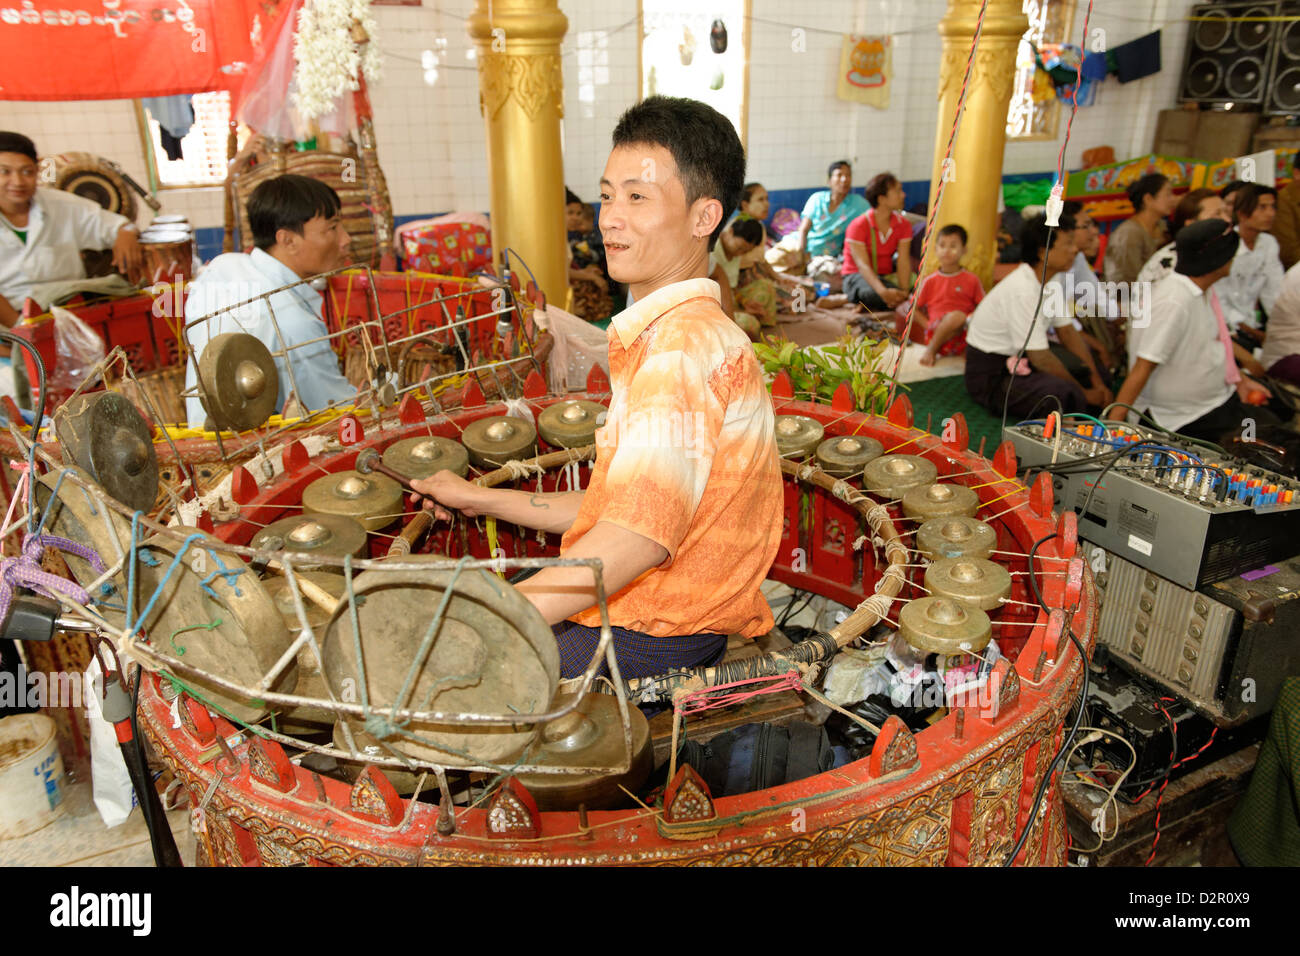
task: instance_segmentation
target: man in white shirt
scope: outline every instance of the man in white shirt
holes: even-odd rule
[[[196,387],[196,361],[209,339],[223,333],[244,332],[259,338],[273,353],[289,351],[274,358],[280,382],[276,408],[282,409],[291,390],[308,412],[350,400],[357,392],[342,375],[321,314],[323,297],[304,280],[344,266],[351,239],[340,223],[340,201],[333,189],[318,180],[290,174],[262,182],[247,202],[249,223],[256,249],[250,254],[229,253],[216,257],[189,288],[185,311],[191,355],[186,374],[186,389]],[[204,426],[206,414],[198,397],[187,398],[187,416],[192,427]],[[233,309],[230,307],[281,288],[276,294]]]
[[[1300,261],[1286,271],[1280,292],[1272,310],[1260,361],[1271,376],[1300,386]]]
[[[1077,252],[1073,237],[1074,222],[1063,216],[1059,229],[1049,230],[1043,216],[1027,221],[1021,233],[1022,264],[989,291],[971,317],[967,334],[966,388],[975,401],[1001,417],[1005,403],[1008,414],[1023,417],[1056,409],[1057,400],[1065,413],[1105,404],[1110,397],[1096,370],[1095,360],[1073,325],[1067,309],[1044,309],[1042,274],[1045,259],[1048,278],[1071,267]],[[1085,389],[1049,349],[1045,326],[1053,323],[1061,340],[1093,373],[1092,385]]]
[[[1219,294],[1227,321],[1234,332],[1243,326],[1258,330],[1256,311],[1261,306],[1266,314],[1271,314],[1282,284],[1283,270],[1278,242],[1268,231],[1273,227],[1276,211],[1276,190],[1271,187],[1248,182],[1234,193],[1233,211],[1241,241],[1229,274],[1220,285]]]
[[[1148,324],[1134,324],[1129,345],[1130,371],[1116,399],[1150,415],[1162,428],[1215,442],[1227,431],[1241,428],[1244,419],[1252,419],[1259,425],[1278,423],[1276,417],[1261,405],[1271,397],[1267,389],[1238,372],[1225,317],[1216,314],[1217,299],[1211,287],[1232,270],[1239,237],[1229,224],[1213,217],[1184,227],[1176,237],[1177,264],[1175,273],[1156,283]]]
[[[80,250],[113,248],[113,265],[134,280],[144,264],[136,229],[125,217],[107,211],[92,201],[56,189],[37,189],[37,149],[30,138],[14,132],[0,132],[0,325],[11,327],[18,321],[24,302],[36,285],[85,277]]]

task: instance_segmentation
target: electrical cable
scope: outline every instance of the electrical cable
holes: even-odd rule
[[[1074,633],[1067,620],[1065,627],[1066,635],[1078,651],[1082,665],[1082,679],[1074,723],[1069,733],[1065,736],[1039,784],[1022,832],[1002,865],[1006,867],[1011,866],[1022,848],[1032,828],[1047,788],[1057,767],[1065,756],[1066,750],[1074,740],[1082,723],[1089,686],[1088,658],[1084,646]],[[1056,537],[1058,533],[1054,531],[1034,542],[1028,553],[1028,579],[1031,591],[1043,612],[1050,615],[1037,582],[1034,564],[1037,550],[1043,544]]]
[[[40,429],[44,420],[47,400],[46,377],[46,367],[40,354],[34,345],[26,339],[7,330],[0,330],[0,342],[18,345],[29,352],[32,356],[37,370],[39,395],[39,404],[31,428],[31,439],[34,444],[38,439]]]
[[[143,668],[137,665],[132,694],[130,720],[134,747],[140,767],[144,768],[144,777],[146,792],[137,795],[144,814],[156,867],[161,868],[183,867],[183,863],[165,811],[153,785],[138,724],[139,695],[143,677]]]

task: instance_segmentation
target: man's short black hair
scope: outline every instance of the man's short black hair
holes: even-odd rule
[[[1247,185],[1246,180],[1236,179],[1224,185],[1219,191],[1219,196],[1226,201],[1238,190],[1243,186]]]
[[[747,241],[756,246],[760,245],[764,238],[764,230],[762,225],[758,220],[750,218],[738,218],[731,223],[732,234],[736,237]]]
[[[1059,238],[1061,233],[1072,231],[1075,227],[1073,217],[1062,214],[1057,229],[1050,229],[1047,225],[1045,215],[1040,215],[1025,221],[1020,234],[1021,262],[1034,266],[1038,265]]]
[[[1153,197],[1159,193],[1169,181],[1167,177],[1159,173],[1150,173],[1143,176],[1129,186],[1126,191],[1135,212],[1141,212],[1144,207],[1144,199],[1148,196]]]
[[[566,206],[576,204],[584,204],[582,199],[566,187],[566,197],[565,204]]]
[[[880,199],[900,182],[895,175],[889,172],[883,172],[875,176],[870,180],[865,189],[865,196],[872,208],[876,208]]]
[[[722,204],[722,214],[710,237],[708,247],[712,249],[730,214],[738,208],[745,174],[745,153],[735,129],[728,119],[707,104],[691,99],[661,96],[652,96],[628,109],[621,117],[613,132],[612,143],[615,148],[638,145],[660,146],[672,155],[685,191],[688,207],[702,197],[716,199]]]
[[[1083,203],[1078,200],[1068,200],[1063,203],[1062,208],[1062,214],[1073,218],[1078,216],[1083,210]]]
[[[1277,192],[1275,188],[1260,183],[1244,183],[1236,193],[1232,205],[1234,222],[1240,222],[1243,218],[1248,217],[1255,212],[1262,197],[1268,195],[1273,196],[1276,201]]]
[[[328,220],[340,212],[341,204],[338,195],[330,186],[316,179],[294,174],[286,174],[263,182],[255,188],[247,203],[248,217],[254,245],[265,251],[275,245],[278,229],[288,229],[302,236],[305,223],[318,215]]]
[[[958,237],[963,246],[967,244],[968,240],[968,234],[964,227],[954,223],[946,225],[939,229],[936,235],[936,239],[949,235],[953,235]]]
[[[28,137],[20,133],[7,131],[0,131],[0,153],[14,153],[26,156],[34,162],[38,159],[35,143]]]
[[[828,181],[836,170],[842,167],[847,169],[851,172],[851,164],[846,160],[838,160],[831,163],[828,167],[826,177]]]

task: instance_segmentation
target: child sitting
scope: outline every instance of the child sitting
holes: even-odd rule
[[[936,240],[936,256],[939,269],[925,278],[916,293],[915,310],[925,323],[925,352],[919,361],[922,366],[933,366],[937,356],[962,354],[965,350],[965,327],[968,317],[984,297],[984,291],[978,278],[968,270],[961,268],[960,261],[966,250],[967,234],[962,225],[950,224],[939,230]]]

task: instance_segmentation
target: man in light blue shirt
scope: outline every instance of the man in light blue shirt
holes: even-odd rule
[[[244,332],[259,338],[273,353],[300,346],[274,358],[280,381],[276,408],[282,410],[291,390],[305,409],[311,411],[352,399],[357,392],[341,373],[321,315],[323,297],[304,280],[338,268],[346,263],[350,238],[340,222],[340,199],[331,187],[313,178],[288,174],[264,182],[255,189],[248,202],[248,217],[255,248],[250,254],[228,253],[216,257],[190,287],[186,302],[187,333],[192,351],[186,374],[187,389],[196,385],[196,361],[209,339],[223,333]],[[192,427],[201,427],[207,417],[198,396],[187,398],[187,416]],[[282,292],[237,308],[229,308],[286,286]]]

